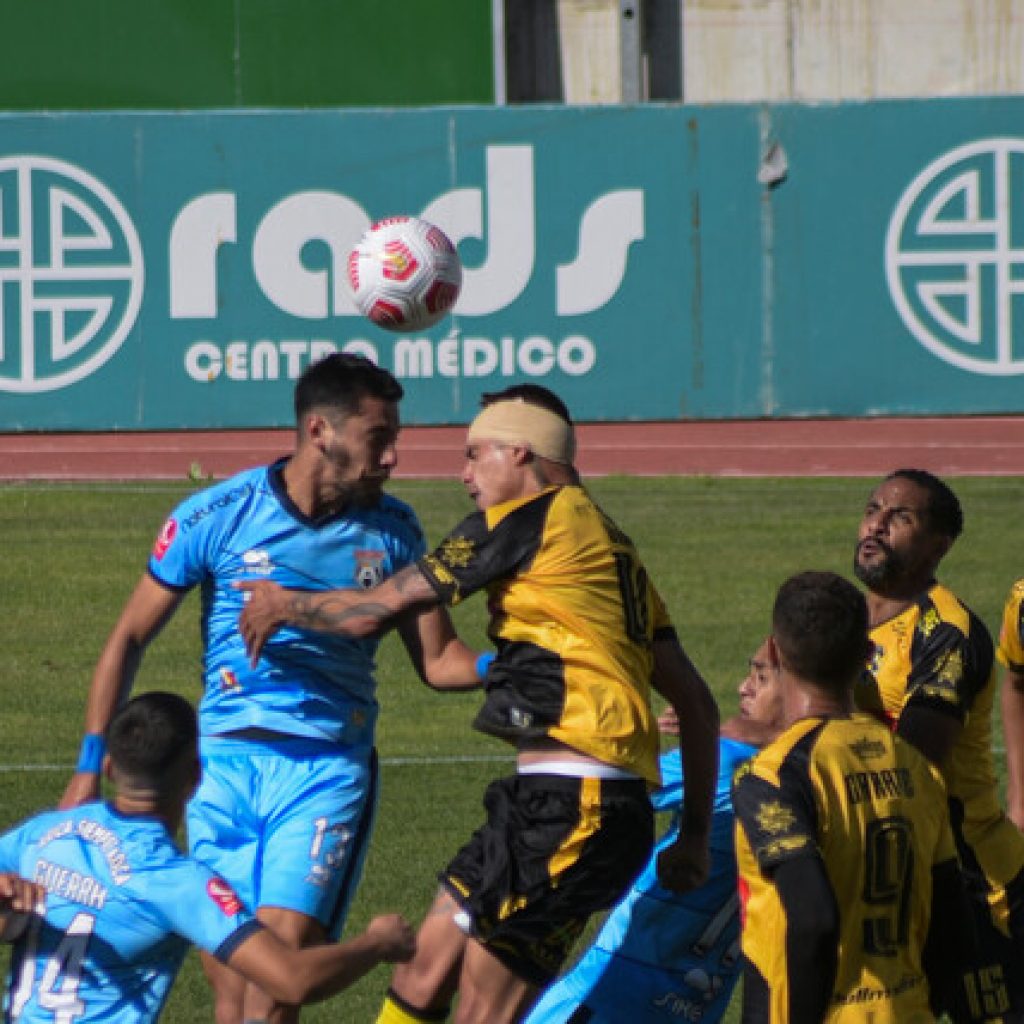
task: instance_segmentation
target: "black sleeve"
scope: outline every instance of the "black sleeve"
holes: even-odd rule
[[[546,516],[556,492],[547,492],[504,513],[476,512],[467,517],[431,552],[418,561],[417,566],[433,587],[442,603],[453,606],[492,582],[513,577],[535,556],[543,537]]]
[[[789,1024],[819,1024],[825,1018],[836,976],[840,922],[838,909],[822,860],[817,856],[807,856],[781,862],[773,871],[773,880],[786,916],[786,958],[789,972],[788,987],[790,1003]]]
[[[968,634],[949,622],[940,622],[925,630],[922,625],[930,620],[925,615],[912,640],[912,669],[907,681],[908,709],[919,706],[932,708],[964,722],[978,694],[987,683],[994,661],[994,651],[990,635],[972,615]]]

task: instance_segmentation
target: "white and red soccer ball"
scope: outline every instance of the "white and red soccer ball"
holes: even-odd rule
[[[348,278],[358,310],[379,326],[394,331],[408,332],[425,329],[439,322],[455,303],[462,285],[462,266],[455,246],[440,228],[423,220],[409,216],[391,216],[374,223],[350,252],[348,260]]]

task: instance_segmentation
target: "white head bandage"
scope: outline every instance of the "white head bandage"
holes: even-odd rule
[[[528,403],[520,399],[496,401],[483,409],[470,424],[467,440],[471,444],[487,441],[524,445],[536,455],[554,462],[571,465],[575,457],[575,437],[573,427],[558,415],[542,407]]]

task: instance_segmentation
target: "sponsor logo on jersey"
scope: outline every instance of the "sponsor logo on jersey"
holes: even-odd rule
[[[366,590],[383,583],[385,577],[384,570],[385,552],[377,550],[356,550],[354,553],[356,564],[355,581]]]
[[[208,895],[226,916],[234,916],[242,910],[242,903],[230,885],[222,879],[216,877],[209,880],[206,889]]]
[[[885,756],[887,747],[881,741],[872,739],[868,736],[864,736],[850,744],[851,751],[862,761],[875,759]]]
[[[219,670],[220,686],[222,691],[235,691],[241,689],[241,685],[235,673],[230,668],[222,668]]]
[[[517,707],[509,708],[508,716],[509,724],[516,728],[529,728],[533,723],[534,717],[532,712]]]
[[[158,561],[162,559],[171,545],[177,533],[177,522],[173,517],[166,521],[159,534],[154,545],[153,551],[153,555]]]
[[[265,550],[254,549],[245,552],[242,557],[243,564],[246,572],[253,575],[270,575],[274,568],[269,555]]]
[[[187,532],[215,512],[228,507],[246,498],[255,489],[251,483],[234,487],[212,499],[207,505],[194,510],[181,524],[183,530]]]
[[[871,652],[868,660],[867,669],[873,675],[877,675],[884,657],[884,648],[877,642],[871,640]]]
[[[428,566],[438,583],[445,585],[452,585],[456,583],[455,577],[435,555],[429,555],[424,558],[424,563]]]
[[[953,687],[962,680],[964,675],[963,655],[958,649],[948,652],[939,670],[938,677],[939,682]]]

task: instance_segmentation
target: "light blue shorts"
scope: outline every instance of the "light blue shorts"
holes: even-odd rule
[[[338,937],[363,868],[376,808],[379,770],[373,748],[352,748],[302,737],[261,735],[258,739],[228,735],[202,738],[202,780],[187,809],[187,826],[190,852],[226,879],[249,908],[279,907],[303,913],[319,921],[333,939]]]

